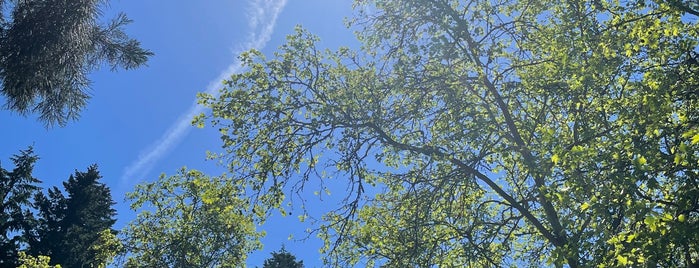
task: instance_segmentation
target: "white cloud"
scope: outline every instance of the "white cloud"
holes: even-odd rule
[[[195,101],[185,113],[155,142],[150,147],[139,154],[138,158],[125,168],[121,180],[122,184],[129,181],[140,180],[151,170],[155,163],[174,147],[178,145],[181,141],[190,131],[192,118],[203,111],[203,107],[199,105]],[[247,14],[250,33],[246,42],[241,45],[239,50],[235,54],[252,49],[262,49],[270,39],[273,32],[276,20],[286,3],[286,0],[255,0],[250,3]],[[236,56],[235,61],[230,65],[216,78],[209,83],[206,90],[207,93],[217,95],[222,81],[235,73],[241,71],[241,65]]]

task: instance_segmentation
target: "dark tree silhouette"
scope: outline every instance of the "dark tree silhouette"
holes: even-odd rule
[[[263,268],[304,268],[303,261],[296,261],[296,257],[292,254],[287,251],[283,245],[280,250],[271,253],[272,256],[264,261]]]
[[[102,259],[96,247],[100,240],[100,232],[107,230],[114,232],[111,228],[115,221],[116,211],[112,208],[113,202],[109,188],[98,180],[101,178],[95,164],[85,172],[76,171],[67,181],[63,183],[67,196],[66,198],[56,187],[49,191],[47,198],[41,192],[36,198],[40,215],[39,224],[35,233],[37,238],[31,246],[31,254],[36,255],[45,255],[51,257],[51,263],[60,264],[65,267],[97,267],[108,260]]]
[[[70,120],[76,119],[90,96],[88,90],[90,83],[88,74],[105,63],[113,69],[121,68],[130,69],[143,65],[152,53],[142,48],[138,41],[127,36],[122,27],[131,21],[122,13],[105,26],[99,23],[101,8],[108,1],[104,0],[34,0],[12,1],[0,0],[0,6],[11,11],[2,13],[10,18],[0,17],[0,80],[2,84],[0,91],[6,98],[6,108],[24,115],[33,112],[39,114],[39,120],[50,126],[57,124],[63,126]]]
[[[11,159],[15,166],[11,172],[0,167],[0,267],[4,267],[16,265],[17,261],[17,252],[20,245],[24,240],[23,234],[26,227],[32,224],[32,216],[28,209],[31,205],[31,196],[40,188],[36,185],[41,182],[32,176],[34,164],[38,158],[31,147],[29,149],[21,151],[18,155],[14,155]]]

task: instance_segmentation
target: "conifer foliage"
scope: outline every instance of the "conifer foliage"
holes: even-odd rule
[[[106,185],[99,181],[101,177],[96,165],[92,165],[84,172],[76,171],[68,180],[63,183],[67,196],[63,195],[56,187],[48,191],[48,197],[39,192],[36,197],[36,205],[39,210],[40,222],[35,231],[37,238],[31,246],[33,255],[43,255],[50,256],[53,263],[60,264],[66,267],[96,267],[108,261],[97,249],[102,231],[110,230],[114,223],[116,213],[112,206],[114,202],[111,197],[110,189]]]
[[[116,254],[118,246],[113,243],[116,231],[111,228],[115,222],[116,211],[112,208],[113,202],[109,188],[100,181],[101,176],[96,165],[90,166],[85,172],[77,171],[63,183],[65,194],[57,187],[49,188],[45,194],[39,185],[41,181],[32,175],[34,165],[38,158],[30,147],[11,158],[15,166],[11,171],[0,167],[0,231],[0,267],[17,267],[28,261],[39,260],[43,262],[49,260],[51,264],[59,264],[64,267],[104,267]]]
[[[27,208],[31,203],[31,196],[39,187],[36,185],[41,182],[32,176],[34,164],[38,158],[31,147],[10,158],[15,166],[12,170],[3,169],[0,165],[0,267],[13,266],[17,260],[17,252],[20,245],[23,241],[22,231],[31,224],[33,217]]]
[[[6,107],[21,114],[37,113],[40,120],[48,126],[57,124],[63,126],[69,120],[76,119],[89,98],[88,88],[90,84],[87,74],[106,63],[113,69],[121,68],[130,69],[143,65],[152,53],[140,47],[140,42],[127,36],[122,27],[131,21],[122,13],[109,23],[103,25],[99,23],[102,6],[109,1],[99,0],[35,0],[13,1],[0,0],[0,8],[11,11],[0,14],[0,77],[1,83],[0,92],[6,99]]]
[[[303,261],[297,261],[296,256],[288,252],[283,245],[280,251],[276,251],[271,253],[272,256],[264,261],[263,268],[304,268]]]

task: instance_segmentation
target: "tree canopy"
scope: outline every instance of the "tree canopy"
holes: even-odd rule
[[[692,266],[699,262],[699,108],[698,6],[691,1],[629,0],[556,1],[544,0],[511,1],[403,0],[399,1],[357,1],[357,16],[351,23],[364,47],[358,51],[343,47],[334,51],[318,49],[318,38],[300,28],[270,59],[254,49],[240,56],[247,71],[226,79],[219,95],[200,94],[200,102],[212,111],[196,118],[194,124],[220,127],[224,152],[215,157],[225,161],[241,187],[251,187],[259,204],[277,208],[288,194],[337,177],[349,182],[344,207],[327,213],[317,231],[326,242],[327,261],[336,264],[380,264],[393,267],[565,265],[572,266]]]
[[[115,210],[110,206],[114,205],[109,188],[98,180],[101,178],[96,165],[90,166],[86,172],[76,172],[63,184],[69,196],[65,197],[58,187],[48,189],[48,196],[43,193],[39,185],[41,181],[32,175],[37,158],[30,147],[11,158],[16,167],[10,171],[0,168],[0,231],[0,267],[48,267],[49,262],[53,264],[60,264],[66,267],[105,267],[114,257],[119,249],[115,233],[111,228],[115,221]]]
[[[19,260],[21,264],[17,267],[22,268],[61,268],[61,265],[49,265],[50,257],[44,256],[40,256],[36,257],[28,255],[24,252],[19,252]]]
[[[105,232],[115,232],[112,227],[116,221],[116,210],[111,207],[115,204],[112,199],[110,190],[104,183],[100,182],[101,176],[96,165],[92,165],[84,172],[77,171],[63,183],[67,196],[62,193],[58,188],[54,187],[48,191],[48,198],[41,191],[35,195],[35,201],[39,216],[38,223],[33,227],[34,239],[29,244],[29,251],[35,255],[42,255],[51,257],[51,263],[60,264],[66,267],[98,267],[107,263],[110,259],[104,256],[99,249]]]
[[[272,256],[265,260],[263,264],[262,268],[304,268],[303,261],[297,261],[295,256],[289,252],[282,246],[281,250],[270,253]]]
[[[225,176],[209,177],[198,171],[183,168],[175,175],[167,177],[163,174],[157,181],[138,185],[135,191],[127,195],[133,210],[141,209],[138,215],[122,232],[127,267],[239,267],[244,264],[248,253],[261,247],[258,240],[263,234],[255,230],[256,224],[248,210],[251,206],[239,197],[242,190]]]
[[[12,170],[6,170],[0,166],[0,266],[7,267],[17,265],[19,249],[22,244],[27,242],[26,236],[28,228],[35,221],[30,211],[32,195],[41,188],[37,185],[42,182],[32,175],[35,163],[38,159],[31,147],[26,150],[22,150],[19,154],[13,156],[11,160],[15,166]]]
[[[24,115],[30,113],[37,113],[40,120],[48,126],[55,125],[64,126],[69,120],[76,119],[90,97],[88,74],[106,63],[113,69],[121,68],[130,69],[143,65],[152,53],[142,48],[138,41],[127,36],[122,27],[131,21],[122,13],[107,24],[100,24],[101,8],[109,2],[105,0],[42,0],[12,1],[0,0],[0,8],[4,9],[0,17],[0,78],[1,84],[0,91],[6,99],[6,108]]]

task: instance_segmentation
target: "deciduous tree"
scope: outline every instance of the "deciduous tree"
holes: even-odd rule
[[[244,264],[247,254],[260,247],[258,240],[262,234],[257,232],[252,217],[246,212],[250,206],[245,200],[238,197],[243,191],[225,176],[209,177],[198,171],[182,169],[175,175],[168,177],[163,175],[155,182],[138,185],[135,191],[128,194],[132,209],[139,211],[138,217],[123,230],[123,243],[127,252],[126,267],[239,267]]]
[[[194,120],[197,125],[210,124],[221,130],[224,152],[219,156],[239,178],[240,184],[254,190],[269,207],[279,206],[286,190],[299,191],[310,181],[326,182],[330,178],[345,178],[349,184],[345,207],[327,214],[318,232],[327,242],[324,251],[333,263],[355,264],[359,261],[396,267],[564,265],[573,266],[692,266],[699,260],[699,167],[698,50],[699,28],[694,5],[679,1],[624,0],[560,1],[539,0],[513,1],[402,0],[398,1],[358,1],[358,14],[353,24],[364,47],[360,50],[322,51],[317,44],[318,38],[300,29],[270,60],[256,50],[243,54],[242,61],[249,71],[231,76],[218,96],[202,94],[199,101],[212,111]]]
[[[19,268],[61,268],[61,265],[49,265],[50,257],[44,256],[40,256],[36,257],[28,255],[24,252],[19,252],[19,259],[20,263]]]

